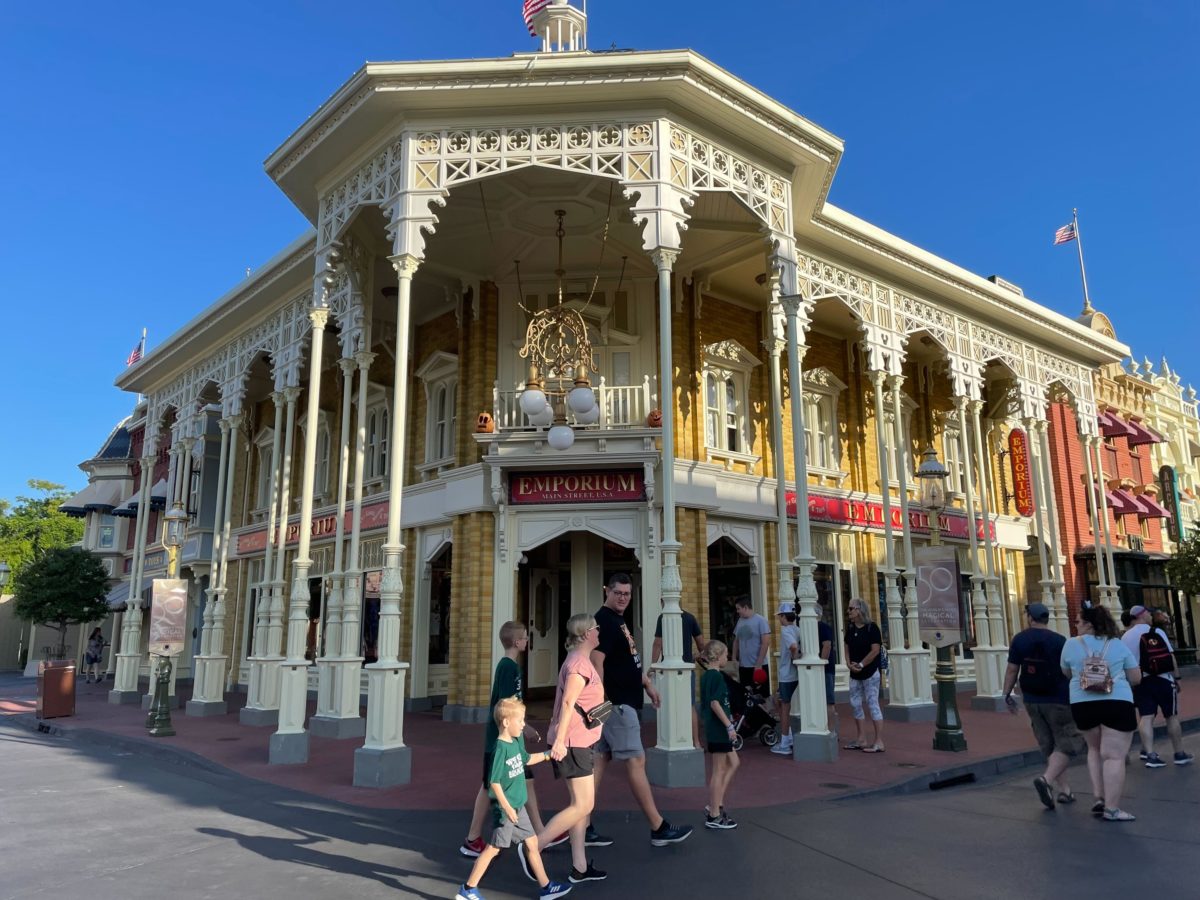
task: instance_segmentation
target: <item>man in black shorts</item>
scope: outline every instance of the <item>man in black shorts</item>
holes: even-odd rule
[[[595,779],[597,794],[607,759],[626,762],[626,772],[631,791],[651,826],[650,840],[653,846],[664,846],[685,840],[694,830],[689,826],[674,827],[658,812],[645,771],[645,755],[641,739],[640,711],[647,693],[656,709],[659,705],[659,695],[643,671],[640,654],[623,616],[632,599],[632,582],[627,574],[617,573],[610,578],[605,590],[605,603],[594,615],[599,631],[599,644],[590,657],[602,679],[606,697],[614,706],[614,711],[602,727],[602,736],[595,746]],[[605,846],[613,842],[589,826],[586,841],[589,846]]]

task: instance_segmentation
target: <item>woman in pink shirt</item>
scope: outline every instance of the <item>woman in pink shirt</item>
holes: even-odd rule
[[[577,614],[566,622],[567,639],[565,644],[568,654],[560,670],[552,718],[546,740],[551,744],[550,755],[555,776],[566,780],[570,799],[570,804],[547,822],[538,836],[540,845],[569,830],[573,866],[570,878],[572,883],[602,879],[604,874],[593,868],[586,858],[585,837],[587,822],[594,805],[595,788],[592,747],[600,737],[601,728],[588,729],[579,711],[591,709],[605,700],[602,681],[589,656],[598,644],[598,629],[595,619],[589,614]]]

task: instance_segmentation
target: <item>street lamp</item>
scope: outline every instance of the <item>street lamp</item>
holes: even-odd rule
[[[967,749],[957,705],[956,675],[951,644],[938,645],[935,675],[938,691],[936,727],[933,743],[933,749],[957,752]],[[946,480],[950,472],[939,460],[935,449],[931,446],[924,451],[916,476],[920,484],[920,501],[928,516],[930,531],[930,547],[940,546],[940,514],[946,507]]]
[[[171,655],[161,652],[156,670],[153,701],[146,722],[149,736],[172,736],[176,734],[171,722],[169,699],[169,688],[172,669]],[[188,518],[182,503],[176,502],[164,516],[161,543],[167,554],[167,579],[174,579],[177,573],[178,555],[186,537]]]

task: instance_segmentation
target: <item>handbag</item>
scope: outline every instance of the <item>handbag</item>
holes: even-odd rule
[[[614,706],[610,701],[605,700],[590,709],[585,710],[576,702],[575,709],[588,729],[594,729],[599,727],[614,713]]]
[[[1079,678],[1080,688],[1085,691],[1106,694],[1112,693],[1113,688],[1113,681],[1108,664],[1104,657],[1108,639],[1104,641],[1098,653],[1088,653],[1086,642],[1080,638],[1086,654],[1082,660]]]

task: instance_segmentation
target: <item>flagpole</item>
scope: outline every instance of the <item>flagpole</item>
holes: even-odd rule
[[[1081,277],[1085,303],[1084,308],[1081,315],[1090,315],[1095,312],[1090,301],[1082,248],[1082,242],[1078,222],[1077,208],[1073,210],[1073,223],[1081,273]]]

